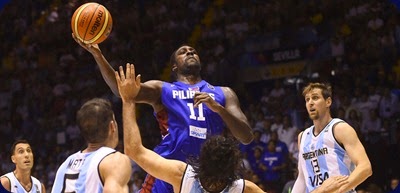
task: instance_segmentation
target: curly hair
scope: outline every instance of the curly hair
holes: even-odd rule
[[[231,186],[234,181],[240,178],[241,174],[243,170],[242,163],[242,157],[240,151],[238,147],[238,141],[231,137],[217,136],[213,136],[204,143],[201,148],[201,152],[199,157],[196,163],[190,162],[196,174],[195,177],[199,179],[204,189],[205,189],[209,192],[218,192],[222,191],[226,187]]]

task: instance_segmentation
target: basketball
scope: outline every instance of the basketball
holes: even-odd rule
[[[103,5],[93,2],[89,2],[91,3],[86,3],[77,8],[72,17],[71,22],[71,27],[74,34],[77,38],[87,44],[98,44],[104,41],[108,37],[111,32],[112,28],[112,19],[111,15],[107,9]]]

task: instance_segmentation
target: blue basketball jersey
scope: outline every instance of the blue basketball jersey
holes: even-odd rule
[[[209,136],[221,134],[225,128],[225,124],[220,116],[208,108],[204,103],[194,107],[193,97],[196,92],[207,92],[216,102],[225,107],[225,97],[221,87],[211,85],[204,80],[196,84],[190,85],[180,82],[168,83],[164,81],[162,88],[161,99],[165,108],[163,112],[157,112],[157,118],[161,126],[162,133],[166,133],[159,145],[153,150],[165,158],[180,160],[186,162],[188,157],[193,156],[199,156],[201,145]],[[158,193],[173,193],[173,187],[167,183],[149,176],[145,180],[143,187],[140,192],[147,193],[147,192]]]
[[[315,137],[313,132],[314,126],[308,128],[302,133],[299,152],[299,164],[303,171],[307,189],[307,192],[310,192],[319,186],[329,177],[341,175],[349,175],[354,170],[354,166],[344,148],[338,144],[333,134],[333,127],[340,122],[344,122],[343,120],[335,118],[331,120],[325,128]]]
[[[206,140],[208,136],[222,134],[225,127],[223,120],[219,115],[211,110],[204,104],[199,104],[198,107],[194,107],[193,97],[196,92],[206,92],[217,102],[223,106],[225,106],[225,97],[221,87],[213,86],[203,80],[195,85],[190,85],[180,82],[169,83],[165,82],[162,87],[161,100],[167,112],[167,126],[168,134],[163,139],[159,146],[154,150],[163,157],[186,161],[187,156],[199,156],[201,144]]]
[[[113,149],[106,147],[102,147],[94,152],[82,153],[80,151],[68,157],[62,164],[57,171],[52,190],[52,193],[77,192],[75,193],[99,193],[103,192],[103,185],[98,168],[101,161],[108,155],[117,151]]]

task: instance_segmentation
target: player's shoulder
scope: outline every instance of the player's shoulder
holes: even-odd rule
[[[337,122],[332,128],[332,133],[334,137],[340,144],[344,142],[346,139],[353,138],[357,137],[357,134],[354,128],[346,122],[344,121],[339,121],[341,122]]]
[[[117,178],[120,180],[124,181],[124,180],[128,181],[131,173],[132,168],[130,160],[128,156],[117,151],[114,152],[105,156],[98,165],[99,175],[103,181],[104,180],[112,178]]]
[[[236,94],[234,90],[230,87],[224,86],[220,86],[221,89],[224,94],[224,95],[229,97],[230,96],[236,96]]]
[[[243,181],[245,181],[244,190],[243,192],[246,193],[264,193],[264,191],[254,183],[250,181],[246,180]]]
[[[114,163],[123,164],[129,164],[130,166],[130,158],[126,155],[118,151],[116,151],[104,157],[102,161],[101,162],[107,165],[110,164],[116,164]]]
[[[4,175],[0,177],[0,185],[5,189],[9,191],[11,187],[11,183],[9,178],[5,175]]]
[[[154,88],[161,88],[164,83],[168,83],[167,82],[159,80],[149,80],[145,82],[144,81],[143,85]]]
[[[342,120],[338,119],[333,125],[332,127],[334,131],[341,131],[339,132],[345,131],[354,130],[354,129],[351,125],[346,122]]]

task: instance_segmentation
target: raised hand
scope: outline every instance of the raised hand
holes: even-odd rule
[[[194,107],[197,107],[199,104],[204,103],[206,104],[208,108],[212,110],[213,112],[217,112],[219,108],[221,105],[214,100],[208,93],[202,92],[196,92],[193,99],[194,101]]]
[[[87,44],[77,38],[74,34],[73,32],[72,35],[72,36],[75,41],[82,47],[88,51],[92,54],[100,54],[101,52],[100,48],[99,48],[98,44]]]
[[[115,75],[119,93],[123,102],[134,102],[135,99],[140,90],[141,86],[141,76],[140,74],[136,76],[135,75],[135,68],[133,64],[127,63],[126,66],[126,73],[124,73],[124,70],[122,66],[119,67],[119,74],[118,71],[115,71]]]

